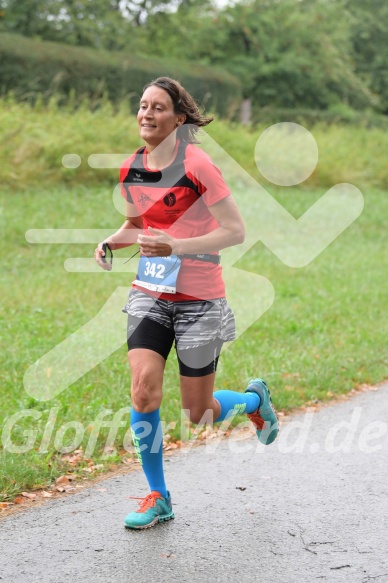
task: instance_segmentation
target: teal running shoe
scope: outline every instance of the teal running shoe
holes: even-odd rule
[[[159,522],[167,521],[174,518],[174,514],[172,510],[172,506],[170,493],[168,491],[165,499],[158,491],[152,491],[149,495],[144,498],[140,498],[139,509],[131,513],[125,518],[124,523],[126,528],[137,529],[143,529],[152,527]]]
[[[269,445],[276,439],[279,429],[277,416],[271,401],[270,392],[265,381],[259,378],[257,378],[250,381],[245,391],[247,393],[256,393],[260,398],[260,404],[258,409],[254,412],[247,415],[256,427],[256,433],[259,441],[265,445]]]

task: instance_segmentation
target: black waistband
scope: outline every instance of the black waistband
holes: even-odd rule
[[[217,265],[220,264],[221,259],[220,255],[208,254],[185,254],[181,255],[178,255],[178,257],[183,258],[202,261],[209,262],[213,263]]]

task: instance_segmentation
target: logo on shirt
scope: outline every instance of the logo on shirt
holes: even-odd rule
[[[133,172],[132,175],[132,181],[135,182],[142,182],[144,181],[141,173],[135,172]]]
[[[170,192],[163,198],[163,200],[164,204],[169,207],[171,207],[175,205],[176,203],[176,197],[174,193]]]
[[[151,199],[150,195],[140,194],[139,198],[138,196],[138,201],[141,207],[144,208],[145,208]]]

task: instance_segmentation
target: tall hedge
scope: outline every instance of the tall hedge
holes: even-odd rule
[[[152,79],[165,74],[178,79],[203,106],[223,117],[230,117],[234,115],[241,101],[241,87],[239,81],[229,74],[220,69],[189,63],[146,58],[136,54],[109,52],[32,39],[18,35],[3,33],[0,36],[0,91],[3,95],[11,90],[21,97],[33,99],[39,93],[48,95],[55,93],[67,97],[72,90],[78,98],[86,95],[94,99],[105,92],[114,103],[128,97],[136,107],[143,86]]]

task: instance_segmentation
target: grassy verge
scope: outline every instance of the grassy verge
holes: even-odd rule
[[[96,442],[86,460],[78,459],[77,472],[86,474],[92,460],[94,468],[101,471],[128,456],[123,445],[128,430],[129,375],[124,344],[58,396],[48,402],[39,402],[28,395],[23,386],[23,375],[31,364],[94,317],[118,286],[129,286],[133,275],[128,267],[128,273],[70,273],[63,268],[67,257],[91,257],[95,245],[33,245],[26,242],[25,231],[36,228],[116,228],[123,220],[112,205],[111,188],[83,185],[76,187],[29,188],[18,191],[13,188],[2,190],[0,202],[2,231],[2,300],[0,310],[2,351],[1,356],[0,429],[3,433],[0,445],[0,500],[6,500],[24,490],[44,487],[66,470],[78,430],[81,438],[76,450],[85,452],[95,436]],[[388,363],[385,318],[388,306],[386,237],[387,195],[382,191],[366,190],[364,210],[359,219],[307,267],[300,269],[288,268],[259,242],[237,264],[242,269],[263,275],[272,282],[276,294],[274,304],[222,355],[216,388],[243,390],[249,377],[259,374],[270,381],[276,406],[284,410],[329,399],[364,383],[374,383],[388,377]],[[176,358],[172,354],[167,365],[162,415],[172,439],[181,439],[181,419]],[[316,200],[322,191],[292,188],[271,192],[293,215],[298,216]],[[125,426],[119,427],[112,448],[104,451],[110,428],[95,430],[97,418],[111,419],[120,410]],[[7,424],[14,421],[9,433],[14,448],[29,449],[22,454],[5,447]],[[247,230],[260,228],[259,218],[252,216],[248,221]],[[126,257],[129,253],[122,249],[114,258]],[[15,415],[23,411],[28,413],[16,421]],[[237,185],[234,191],[238,200],[239,192]]]
[[[0,179],[3,186],[8,186],[17,191],[33,186],[45,188],[49,185],[66,184],[77,187],[81,184],[89,186],[105,183],[108,187],[116,182],[118,170],[106,168],[92,169],[88,163],[89,155],[97,153],[108,153],[129,154],[140,145],[135,115],[130,112],[128,103],[123,102],[114,108],[107,100],[100,101],[98,109],[93,112],[89,110],[90,102],[84,101],[77,109],[70,101],[67,107],[58,108],[54,96],[47,107],[38,102],[33,108],[27,103],[19,103],[10,98],[0,98]],[[386,152],[388,148],[388,135],[384,129],[371,129],[348,125],[338,126],[321,124],[309,128],[319,146],[319,164],[306,184],[309,188],[328,187],[340,182],[351,182],[362,188],[372,187],[388,191],[388,174],[386,168]],[[253,176],[263,183],[263,178],[257,170],[253,155],[258,137],[267,126],[257,127],[253,130],[217,119],[207,129],[212,137]],[[80,166],[71,170],[62,165],[63,156],[72,153],[79,156]]]

